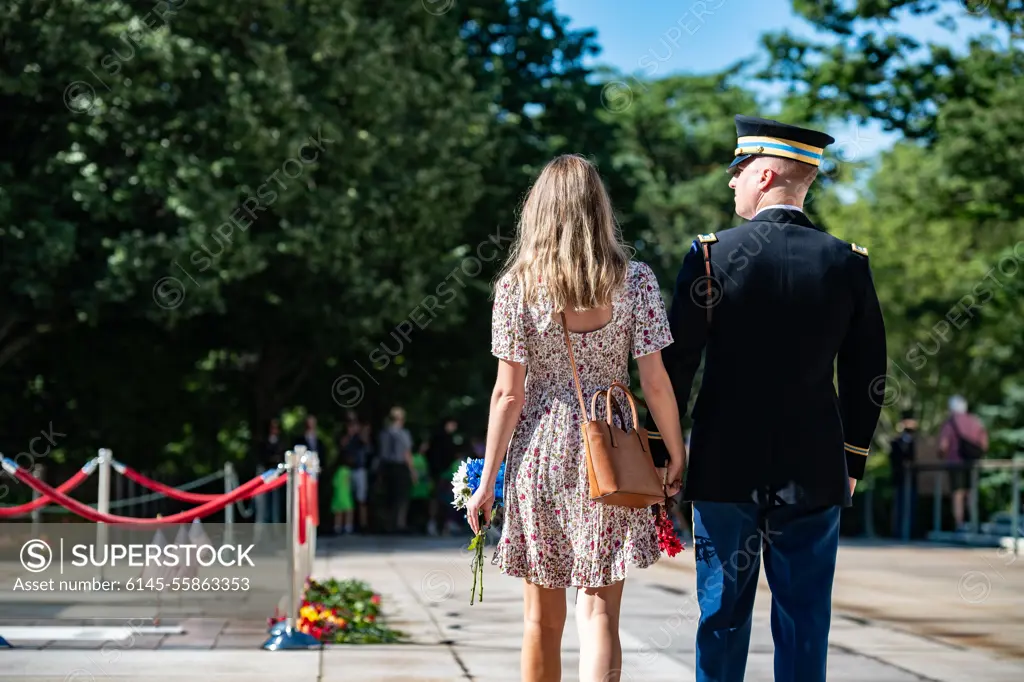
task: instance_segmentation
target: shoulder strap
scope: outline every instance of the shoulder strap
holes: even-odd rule
[[[709,245],[718,241],[718,239],[715,233],[699,234],[696,241],[700,243],[702,249],[706,276],[706,294],[707,298],[706,313],[707,322],[710,324],[712,315],[712,309],[714,302],[714,295],[712,283],[711,265],[709,249]]]
[[[586,404],[584,398],[572,349],[566,317],[563,310],[560,314],[561,324],[572,370],[574,380],[581,411],[582,419],[588,421],[588,414]]]
[[[954,433],[958,439],[963,439],[957,426],[955,415],[950,415],[950,422],[952,429]]]
[[[708,324],[711,323],[713,303],[713,292],[712,285],[711,264],[709,250],[709,241],[701,240],[704,258],[705,270],[706,271],[707,299],[706,316]]]

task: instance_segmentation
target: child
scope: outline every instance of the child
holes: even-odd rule
[[[351,534],[353,530],[353,523],[354,505],[352,489],[352,457],[346,454],[334,475],[333,484],[332,510],[334,514],[334,535],[341,535],[343,530],[345,534]]]
[[[410,496],[411,502],[411,516],[419,526],[420,521],[427,518],[429,501],[433,487],[433,482],[430,478],[428,461],[425,455],[426,445],[424,442],[417,453],[412,454],[413,466],[417,475],[417,481],[412,487]]]

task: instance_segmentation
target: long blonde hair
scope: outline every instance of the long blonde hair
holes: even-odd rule
[[[615,292],[623,285],[628,271],[630,257],[614,217],[610,199],[596,168],[584,157],[573,153],[556,157],[546,165],[531,188],[522,208],[516,239],[503,272],[518,281],[527,302],[538,302],[542,288],[554,311],[581,311],[610,305]]]

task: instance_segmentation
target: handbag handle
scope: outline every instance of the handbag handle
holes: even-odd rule
[[[592,413],[595,417],[597,413],[597,401],[600,396],[610,393],[607,389],[602,389],[597,391],[596,391],[592,397],[591,404],[591,415]],[[611,408],[608,409],[614,408],[615,412],[618,416],[620,422],[624,427],[626,423],[625,420],[624,415],[621,410],[617,401],[611,404]]]
[[[607,390],[607,400],[608,421],[611,426],[611,418],[610,413],[613,389],[618,388],[625,394],[630,405],[633,422],[634,430],[639,427],[636,405],[631,393],[625,385],[617,381],[613,381]],[[642,448],[642,439],[641,446]]]

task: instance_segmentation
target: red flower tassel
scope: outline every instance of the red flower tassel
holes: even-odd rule
[[[667,514],[665,505],[663,503],[659,508],[656,519],[656,525],[658,537],[659,548],[671,558],[683,550],[684,546],[674,529],[673,525]]]

